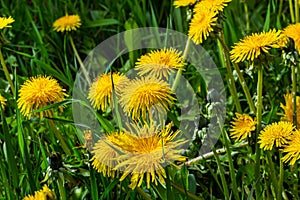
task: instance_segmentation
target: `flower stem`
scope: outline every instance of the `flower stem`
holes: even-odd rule
[[[295,22],[297,23],[299,20],[299,9],[298,0],[295,0]]]
[[[222,64],[222,65],[226,67],[227,73],[227,77],[226,77],[229,87],[230,92],[233,98],[234,103],[236,107],[236,109],[238,113],[242,113],[242,111],[240,103],[238,99],[237,91],[236,88],[234,78],[233,76],[231,67],[229,62],[229,58],[226,54],[222,44],[220,40],[223,40],[224,44],[224,36],[222,32],[220,32],[219,35],[218,40],[217,42],[219,51]]]
[[[184,69],[179,69],[177,72],[175,79],[172,86],[172,91],[176,91],[175,90],[179,82],[179,80],[182,74],[182,70]],[[188,38],[186,44],[183,54],[182,59],[183,57],[183,61],[186,58],[189,48],[191,40],[192,39]]]
[[[255,113],[256,109],[248,88],[247,85],[247,84],[240,70],[238,65],[235,63],[233,63],[234,69],[235,69],[238,76],[239,80],[244,92],[248,103],[250,108],[250,111],[253,113]],[[224,35],[222,34],[221,33],[221,37],[218,38],[222,45],[224,49],[226,54],[227,54],[227,58],[229,58],[229,50],[226,44],[224,39]]]
[[[255,155],[256,153],[255,162],[255,168],[254,172],[256,181],[259,179],[260,175],[260,156],[261,152],[258,141],[258,136],[261,130],[262,120],[262,97],[263,79],[263,67],[262,65],[258,65],[258,74],[257,93],[257,110],[256,114],[257,124],[255,142]],[[258,200],[260,196],[260,189],[259,184],[258,184],[255,185],[256,189],[256,197]]]
[[[91,84],[90,77],[89,79],[88,73],[78,53],[73,40],[71,36],[68,38],[70,38],[70,42],[75,55],[79,63],[83,73],[85,77],[88,82],[89,86]]]
[[[49,119],[48,118],[48,122],[53,131],[53,132],[58,140],[59,140],[62,147],[62,148],[67,155],[71,155],[71,152],[67,144],[57,129],[56,125],[54,124],[53,120]]]
[[[13,94],[15,97],[16,93],[15,88],[12,80],[8,71],[7,67],[5,63],[1,49],[1,46],[0,48],[0,61],[5,75],[6,79],[8,82],[11,88]]]
[[[281,200],[282,198],[283,182],[284,175],[284,171],[282,158],[282,154],[283,153],[279,152],[279,157],[280,167],[279,182],[278,180],[277,200]]]
[[[248,4],[246,0],[244,2],[244,7],[246,22],[246,33],[249,33],[250,29],[250,23],[249,19]]]
[[[291,18],[292,23],[295,23],[295,19],[293,7],[293,0],[289,0],[289,7]]]
[[[272,160],[272,159],[271,155],[269,151],[266,152],[267,156],[267,159],[269,172],[269,176],[271,179],[274,189],[275,192],[279,191],[278,190],[278,181],[276,176],[277,176],[275,171],[274,164]]]
[[[292,92],[293,100],[292,98],[293,106],[293,122],[297,129],[297,101],[296,99],[297,95],[296,97],[297,93],[296,95],[297,88],[296,77],[297,79],[296,74],[296,66],[294,65],[291,66],[292,70]]]

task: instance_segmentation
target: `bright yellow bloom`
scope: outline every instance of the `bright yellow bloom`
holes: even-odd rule
[[[165,78],[168,80],[170,73],[174,71],[174,69],[182,69],[185,63],[183,57],[181,56],[181,52],[179,52],[175,49],[174,48],[166,49],[164,47],[164,49],[153,51],[145,55],[141,56],[136,63],[136,69],[140,71],[137,73],[141,76],[148,74],[151,76],[154,76],[160,79]]]
[[[88,99],[89,99],[94,107],[99,110],[106,111],[108,105],[112,107],[113,103],[112,98],[113,91],[113,87],[112,83],[113,81],[115,91],[118,96],[119,96],[120,92],[125,85],[129,82],[129,79],[124,75],[117,73],[113,73],[112,76],[112,80],[111,77],[111,73],[106,73],[108,74],[103,74],[97,77],[93,83],[91,85],[89,89]]]
[[[190,23],[190,25],[188,35],[194,42],[196,44],[201,44],[204,37],[204,40],[206,40],[210,32],[214,31],[213,30],[212,26],[216,25],[217,18],[216,16],[216,12],[211,11],[207,10],[202,10],[204,11],[195,13]]]
[[[123,153],[120,157],[121,161],[115,168],[124,172],[120,179],[121,181],[125,179],[129,173],[131,176],[131,184],[128,186],[133,189],[140,186],[145,178],[147,184],[147,188],[150,188],[150,183],[153,182],[157,185],[157,178],[164,184],[164,179],[166,178],[166,174],[164,168],[168,164],[170,164],[175,161],[180,161],[182,162],[186,160],[186,157],[179,155],[182,150],[178,149],[180,145],[184,144],[187,141],[181,140],[174,141],[174,138],[178,135],[179,131],[175,132],[171,131],[171,124],[168,124],[166,128],[165,128],[160,131],[152,125],[144,125],[143,127],[139,127],[136,125],[132,125],[132,130],[126,133],[128,137],[120,139],[118,142],[123,150],[124,149]]]
[[[2,29],[8,27],[13,27],[10,25],[8,25],[14,22],[15,21],[10,15],[8,18],[4,17],[0,17],[0,29]]]
[[[288,122],[280,121],[280,122],[276,123],[278,122],[272,123],[272,124],[265,127],[260,133],[258,137],[260,145],[260,148],[262,148],[265,150],[272,150],[274,143],[276,147],[281,147],[289,141],[287,140],[290,140],[293,133],[294,128],[295,128],[292,123]]]
[[[119,132],[113,132],[109,134],[107,134],[98,140],[98,142],[94,145],[92,153],[94,154],[93,158],[91,159],[93,162],[92,164],[94,168],[96,168],[99,173],[103,173],[104,176],[113,177],[115,178],[117,170],[113,168],[122,160],[118,157],[120,157],[120,153],[122,153],[122,150],[120,146],[116,145],[116,140],[127,136],[122,132],[118,133]]]
[[[284,113],[282,119],[282,120],[287,121],[293,123],[293,95],[290,93],[288,93],[284,95],[285,100],[285,104],[284,106],[281,102],[280,106],[284,111]],[[297,121],[297,127],[300,128],[300,97],[298,96],[296,96],[296,103]]]
[[[300,23],[295,23],[297,24],[292,24],[286,27],[283,31],[284,34],[288,37],[292,39],[293,39],[294,43],[295,43],[295,47],[298,51],[300,54]]]
[[[146,77],[142,77],[132,80],[124,90],[120,98],[120,103],[126,113],[131,116],[133,120],[140,119],[140,116],[143,120],[147,119],[147,112],[150,120],[152,116],[148,113],[153,109],[161,114],[165,108],[166,111],[175,99],[170,95],[175,94],[171,90],[170,86],[165,82],[154,77]]]
[[[288,164],[293,165],[294,165],[296,161],[300,158],[300,131],[298,130],[296,130],[293,134],[293,136],[289,142],[288,143],[283,150],[283,152],[288,153],[281,159],[285,162],[291,162]]]
[[[20,88],[19,92],[18,107],[23,115],[29,118],[32,116],[34,110],[37,110],[54,103],[56,103],[64,100],[67,95],[62,87],[58,84],[57,80],[51,77],[47,76],[39,76],[35,77],[32,77],[25,82]],[[51,109],[47,109],[37,114],[41,119],[43,116],[50,117],[52,116],[53,110]]]
[[[37,192],[36,190],[34,195],[29,195],[23,198],[23,200],[54,200],[55,198],[55,196],[53,192],[49,189],[47,185],[44,185],[42,189],[38,191]]]
[[[233,125],[231,125],[230,134],[231,138],[235,139],[236,142],[246,139],[246,138],[251,136],[251,131],[254,131],[256,128],[256,122],[252,117],[247,114],[242,114],[236,113],[236,118],[233,118],[234,121],[230,123]]]
[[[173,4],[176,8],[181,7],[187,6],[190,5],[195,4],[197,0],[175,0]]]
[[[251,36],[247,36],[237,43],[235,45],[231,51],[230,52],[231,56],[230,57],[231,60],[236,63],[244,61],[246,59],[252,61],[258,57],[262,52],[264,53],[268,53],[268,51],[272,48],[280,48],[282,45],[282,37],[281,31],[277,31],[274,29],[268,32],[256,33],[252,34]]]
[[[209,10],[214,12],[218,12],[223,11],[224,7],[228,6],[227,5],[227,3],[231,2],[233,0],[202,0],[198,3],[197,3],[194,9],[194,11],[195,13],[202,12],[206,10]]]
[[[4,109],[6,104],[6,100],[7,101],[0,93],[0,100],[2,109]]]
[[[81,20],[79,16],[77,15],[70,15],[66,14],[68,15],[62,17],[58,19],[53,23],[53,27],[55,31],[60,32],[62,32],[76,30],[81,26]]]

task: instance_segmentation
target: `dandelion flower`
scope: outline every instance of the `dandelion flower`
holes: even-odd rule
[[[143,77],[134,79],[130,83],[125,89],[120,98],[120,103],[126,113],[131,116],[133,120],[139,119],[141,116],[143,120],[146,120],[147,112],[149,113],[151,108],[153,108],[160,112],[162,112],[163,109],[168,110],[170,104],[172,104],[175,99],[170,95],[175,94],[171,90],[170,86],[165,82],[154,77],[150,77],[146,76],[148,77]],[[151,118],[151,116],[148,117]]]
[[[251,36],[247,36],[236,44],[230,52],[231,56],[230,57],[231,60],[236,63],[244,61],[246,59],[252,61],[258,57],[261,53],[268,53],[268,51],[272,48],[277,48],[281,47],[282,43],[282,38],[281,31],[277,31],[274,29],[268,32],[256,33],[252,34]]]
[[[282,119],[282,120],[287,121],[293,123],[293,118],[294,114],[293,107],[293,95],[290,93],[288,93],[284,95],[285,100],[285,104],[284,106],[281,102],[280,106],[284,111],[284,113]],[[300,97],[298,96],[296,96],[296,103],[297,121],[297,127],[300,128]]]
[[[175,0],[173,4],[176,8],[181,7],[189,6],[190,5],[195,4],[197,0]]]
[[[58,84],[57,80],[51,77],[47,76],[38,76],[36,77],[32,77],[25,82],[21,87],[19,91],[18,107],[23,115],[29,118],[31,117],[33,111],[40,109],[48,105],[59,102],[65,99],[65,96],[68,96],[63,88]],[[52,117],[53,109],[49,109],[42,111],[37,115],[41,118],[44,116],[48,117]],[[62,107],[59,108],[62,109]]]
[[[224,7],[228,6],[227,5],[227,3],[231,2],[233,0],[202,0],[198,3],[197,3],[194,9],[194,11],[195,13],[202,12],[206,10],[209,10],[214,12],[218,12],[223,11]]]
[[[233,118],[233,120],[235,121],[231,122],[230,136],[237,142],[245,139],[250,136],[251,136],[251,131],[254,131],[256,128],[256,122],[252,117],[247,114],[242,114],[236,113],[236,118]]]
[[[272,150],[272,149],[274,145],[277,147],[281,147],[288,142],[289,139],[290,141],[294,128],[295,128],[292,123],[288,122],[281,121],[277,123],[277,122],[271,124],[264,128],[260,133],[258,137],[260,145],[260,148],[262,148],[265,150]]]
[[[121,138],[126,137],[123,132],[117,133],[119,132],[113,132],[109,134],[107,134],[98,140],[98,142],[94,145],[92,153],[94,154],[93,158],[90,160],[94,161],[92,163],[93,167],[97,169],[98,172],[104,174],[102,175],[110,177],[114,178],[116,174],[116,169],[113,168],[121,161],[119,158],[122,151],[120,147],[115,144],[117,140],[117,138]]]
[[[179,52],[175,49],[171,48],[169,49],[163,49],[155,51],[151,51],[151,52],[145,55],[141,56],[136,63],[136,67],[135,68],[140,71],[139,72],[138,74],[142,76],[149,73],[150,76],[154,76],[160,79],[164,77],[168,80],[170,73],[175,69],[182,69],[184,65],[184,61],[182,55],[181,57],[181,52]]]
[[[284,34],[288,37],[292,39],[293,39],[294,43],[295,43],[295,47],[298,51],[299,53],[300,51],[300,23],[295,23],[297,24],[292,24],[286,27],[283,31]]]
[[[53,192],[49,189],[47,185],[44,185],[42,189],[38,191],[37,192],[36,190],[34,195],[29,195],[23,198],[23,200],[45,200],[49,199],[54,200],[55,198],[55,196]]]
[[[92,104],[96,109],[104,111],[106,110],[108,105],[112,106],[112,100],[113,88],[112,83],[113,82],[115,91],[118,96],[120,94],[120,90],[128,83],[129,79],[124,75],[122,75],[118,73],[112,73],[114,74],[109,73],[107,74],[103,74],[97,77],[93,83],[91,85],[89,89],[88,99],[90,100]],[[113,81],[111,79],[111,76],[112,76]]]
[[[179,131],[175,132],[171,131],[171,124],[168,124],[166,128],[165,128],[160,131],[152,124],[149,125],[144,125],[143,127],[139,127],[136,125],[132,125],[132,130],[126,134],[130,135],[124,141],[120,140],[120,146],[124,149],[123,153],[120,157],[123,161],[118,164],[115,168],[118,169],[122,169],[123,173],[120,179],[120,181],[124,180],[131,173],[131,184],[128,186],[133,189],[140,186],[145,178],[147,184],[147,188],[150,188],[150,183],[154,182],[157,186],[157,179],[163,184],[166,177],[166,173],[163,167],[175,161],[180,161],[182,162],[186,160],[186,157],[180,155],[181,150],[177,148],[187,141],[181,140],[173,140],[178,135]],[[138,134],[134,134],[135,131]]]
[[[53,27],[55,31],[60,32],[62,32],[76,30],[81,26],[81,20],[79,16],[77,15],[70,15],[66,14],[68,15],[62,17],[58,19],[53,23]]]
[[[15,21],[12,17],[9,16],[8,18],[4,17],[0,17],[0,29],[6,28],[7,27],[11,27],[13,26],[9,25]]]
[[[0,97],[1,107],[3,110],[6,104],[6,100],[7,101],[0,93]]]
[[[195,13],[190,23],[190,25],[188,35],[194,42],[196,44],[201,44],[204,38],[205,41],[206,40],[210,32],[214,31],[213,30],[212,26],[216,25],[217,17],[216,18],[216,13],[208,10],[204,10],[203,12],[199,12]]]
[[[291,162],[288,164],[293,165],[294,165],[296,161],[300,158],[300,131],[298,130],[296,130],[293,134],[293,136],[289,142],[288,143],[283,150],[283,152],[288,153],[282,158],[283,162]]]

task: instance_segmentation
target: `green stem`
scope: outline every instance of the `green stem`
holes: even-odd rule
[[[13,94],[15,97],[16,93],[15,88],[12,80],[8,71],[7,67],[5,63],[1,49],[1,46],[0,49],[0,61],[3,68],[3,69],[6,79],[8,82],[11,88]]]
[[[233,190],[234,199],[237,200],[241,199],[239,197],[238,189],[236,181],[236,176],[235,169],[233,163],[231,154],[231,150],[229,146],[229,140],[228,136],[226,132],[223,127],[223,129],[222,133],[225,143],[226,153],[228,158],[229,166],[229,170],[231,178]]]
[[[292,23],[295,23],[295,19],[293,7],[293,0],[289,0],[289,7],[291,18]]]
[[[223,167],[219,158],[219,156],[216,151],[214,147],[213,146],[212,150],[216,159],[217,164],[220,172],[221,181],[223,186],[223,190],[225,197],[226,200],[230,199],[229,196],[228,186],[226,181],[225,174]]]
[[[61,200],[67,200],[65,188],[63,181],[60,177],[58,177],[57,182],[58,187],[59,191],[60,197]]]
[[[293,122],[297,129],[297,103],[296,99],[297,95],[296,93],[297,89],[296,76],[296,66],[294,65],[292,65],[292,91],[293,101],[292,99],[293,105]]]
[[[235,69],[239,79],[240,83],[242,87],[248,103],[251,111],[253,113],[255,113],[256,109],[248,88],[247,85],[247,84],[240,70],[238,65],[235,63],[233,63],[234,69]],[[229,54],[229,50],[226,44],[224,39],[224,35],[222,34],[221,36],[223,37],[219,38],[219,40],[221,43],[223,47],[228,59],[230,52]]]
[[[186,195],[190,198],[187,199],[199,200],[203,200],[203,199],[188,191],[187,191],[183,188],[172,181],[171,180],[171,185],[177,190],[184,195]]]
[[[226,77],[229,87],[230,92],[233,98],[234,103],[236,107],[236,109],[238,113],[242,113],[242,111],[240,103],[238,99],[237,91],[236,89],[235,82],[233,76],[231,67],[229,62],[229,58],[225,52],[225,49],[224,49],[221,41],[219,40],[224,40],[224,37],[223,33],[221,32],[220,31],[219,36],[217,42],[219,51],[222,64],[222,65],[226,67],[227,73],[227,77]],[[224,41],[222,42],[226,43]]]
[[[258,67],[258,74],[257,93],[257,111],[256,115],[257,123],[255,143],[255,152],[256,156],[255,161],[256,161],[255,166],[255,170],[254,170],[256,182],[259,183],[259,181],[256,181],[259,179],[260,175],[260,158],[261,150],[259,146],[258,139],[258,135],[259,135],[261,130],[262,114],[262,98],[263,80],[263,67],[264,66],[260,65]],[[259,195],[261,194],[259,184],[257,184],[255,185],[256,189],[256,197],[258,200],[260,196]]]
[[[172,91],[176,91],[175,90],[179,82],[180,78],[182,74],[183,69],[179,69],[177,72],[175,79],[172,86]],[[183,61],[186,58],[189,48],[191,40],[192,39],[188,38],[186,44],[183,54]]]
[[[48,119],[48,122],[53,131],[53,132],[58,140],[59,140],[62,147],[62,148],[67,155],[71,155],[71,152],[67,144],[57,129],[56,125],[54,123],[51,119]]]
[[[139,194],[143,197],[143,199],[147,200],[151,200],[151,199],[147,193],[139,187],[134,188],[136,189]]]
[[[299,9],[298,0],[295,0],[295,23],[299,22]]]
[[[283,153],[279,152],[279,157],[280,167],[280,171],[278,185],[277,196],[277,200],[281,200],[282,198],[283,183],[284,175],[284,169],[283,162],[281,158],[282,158],[282,154]]]
[[[275,170],[274,163],[273,163],[271,155],[269,151],[266,152],[267,156],[268,165],[269,173],[270,173],[269,176],[271,179],[274,189],[275,192],[279,191],[278,190],[278,183],[277,176]]]
[[[90,77],[89,79],[88,73],[78,53],[73,40],[71,36],[68,38],[70,38],[70,42],[75,55],[79,63],[83,73],[85,77],[88,82],[89,86],[91,84]]]
[[[246,32],[249,33],[250,29],[250,22],[249,18],[248,5],[247,7],[248,4],[246,0],[244,2],[244,8],[246,23]]]

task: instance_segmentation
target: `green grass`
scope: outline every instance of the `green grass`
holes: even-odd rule
[[[123,1],[63,0],[26,1],[20,0],[13,1],[1,0],[0,16],[12,16],[15,20],[11,28],[5,28],[1,30],[7,41],[5,44],[0,43],[5,62],[16,89],[16,96],[11,90],[2,67],[0,71],[0,94],[7,99],[6,108],[1,110],[0,135],[0,199],[16,200],[20,199],[41,189],[45,183],[56,195],[57,199],[179,199],[274,199],[277,192],[270,177],[270,168],[268,163],[272,161],[277,181],[279,176],[280,168],[279,150],[275,149],[267,153],[262,151],[259,168],[260,176],[256,177],[254,172],[255,164],[255,137],[248,138],[249,145],[237,144],[227,136],[236,108],[233,95],[226,82],[228,74],[225,67],[225,62],[218,46],[216,30],[202,45],[215,62],[224,81],[226,97],[226,114],[222,137],[217,140],[214,150],[225,148],[227,152],[216,153],[202,159],[191,165],[178,168],[171,166],[166,167],[167,175],[166,184],[152,184],[149,190],[144,182],[139,189],[131,190],[128,186],[131,180],[127,178],[121,182],[116,178],[105,177],[91,166],[92,155],[84,146],[84,132],[75,127],[79,125],[74,121],[72,104],[79,101],[72,98],[76,75],[80,68],[80,63],[75,55],[70,42],[71,36],[82,61],[101,42],[118,33],[136,28],[147,27],[159,27],[172,29],[187,34],[189,29],[189,23],[187,19],[192,13],[191,8],[175,8],[170,1],[125,0]],[[232,0],[224,10],[224,18],[221,22],[225,43],[229,49],[243,37],[252,33],[267,31],[274,28],[281,29],[292,23],[289,2],[284,0],[280,11],[280,0],[259,1],[253,0]],[[28,119],[21,114],[17,106],[18,94],[21,85],[29,78],[38,75],[49,75],[58,80],[69,96],[66,101],[50,105],[36,112],[54,108],[55,114],[52,119],[35,117]],[[292,89],[291,68],[283,65],[282,52],[274,51],[263,72],[263,96],[262,119],[264,125],[281,120],[279,113],[284,113],[279,104],[284,101],[284,94]],[[183,73],[195,92],[200,106],[200,125],[196,127],[194,136],[184,153],[190,159],[197,157],[204,138],[207,133],[207,126],[212,117],[210,112],[214,108],[207,99],[208,93],[207,88],[209,84],[198,74],[193,66],[189,65]],[[284,163],[283,199],[299,199],[299,189],[298,185],[299,173],[298,164],[291,167]],[[67,34],[55,32],[52,27],[53,22],[67,13],[79,15],[82,21],[80,29]],[[250,66],[248,62],[242,62],[239,66],[253,100],[256,104],[257,98],[256,87],[258,82],[256,67]],[[136,50],[122,56],[111,66],[113,71],[128,72],[141,55],[150,50]],[[233,71],[233,78],[236,89],[236,94],[243,113],[250,113],[250,108],[233,64],[228,63]],[[118,128],[118,122],[114,119],[110,110],[106,112],[97,112],[96,119],[107,133]],[[168,112],[167,121],[172,121],[175,127],[179,127],[181,118],[178,106]],[[54,154],[60,155],[50,162],[62,166],[60,170],[52,170],[48,159]],[[134,41],[134,36],[126,35],[127,41]],[[57,108],[64,105],[63,112],[59,112]],[[58,143],[58,133],[62,137]],[[296,59],[298,75],[298,56]],[[262,192],[257,194],[256,187]],[[299,75],[296,80],[298,87]]]

